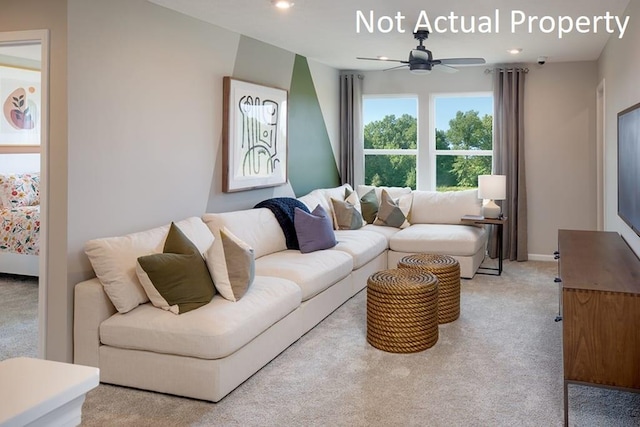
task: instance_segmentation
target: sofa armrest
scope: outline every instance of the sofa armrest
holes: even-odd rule
[[[74,289],[74,363],[89,366],[99,367],[99,348],[100,344],[99,329],[101,323],[116,313],[116,309],[104,291],[102,285],[97,278],[94,278],[77,284]]]

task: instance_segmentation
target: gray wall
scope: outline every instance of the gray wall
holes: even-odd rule
[[[640,43],[640,28],[637,24],[629,26],[623,39],[611,38],[608,43],[599,61],[599,79],[605,81],[605,129],[606,133],[604,154],[605,160],[605,229],[621,233],[636,253],[640,255],[640,238],[617,216],[617,113],[640,102],[640,87],[638,76],[640,69],[640,51],[637,47]],[[624,14],[634,17],[640,17],[640,2],[632,0]]]
[[[557,229],[580,229],[593,230],[597,227],[595,140],[597,68],[596,62],[555,63],[550,62],[543,67],[532,64],[526,78],[525,97],[525,145],[527,176],[529,253],[550,257],[557,248]]]
[[[528,251],[532,259],[550,259],[557,246],[557,228],[579,228],[594,229],[596,225],[595,166],[595,112],[596,62],[557,63],[556,64],[548,63],[543,68],[529,63],[530,72],[526,76],[525,97],[525,144],[529,218],[529,244]],[[456,74],[433,73],[423,76],[401,71],[385,72],[365,72],[364,94],[417,94],[419,101],[419,115],[424,124],[428,124],[430,95],[440,93],[492,91],[492,77],[484,72],[487,67],[471,67],[462,69]],[[428,126],[419,126],[419,139],[428,138]]]

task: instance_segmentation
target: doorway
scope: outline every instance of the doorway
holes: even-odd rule
[[[8,229],[12,234],[11,245],[5,245],[0,252],[0,273],[9,273],[8,277],[17,278],[38,287],[28,295],[37,295],[35,314],[37,319],[31,329],[36,329],[33,355],[44,359],[46,333],[47,267],[48,175],[48,134],[49,30],[33,30],[29,31],[0,32],[0,173],[4,177],[12,199],[5,197],[0,200],[6,209]],[[23,325],[12,330],[9,326],[3,333],[23,333]]]

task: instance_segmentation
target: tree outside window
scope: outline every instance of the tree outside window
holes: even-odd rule
[[[363,111],[365,119],[364,136],[365,171],[365,184],[380,186],[406,186],[416,189],[417,179],[417,156],[418,152],[417,139],[417,99],[413,97],[385,97],[381,98],[365,98]]]
[[[408,186],[416,190],[418,179],[417,160],[418,152],[424,153],[432,159],[431,165],[435,166],[435,183],[430,184],[439,191],[460,190],[477,187],[477,175],[490,174],[492,170],[493,139],[492,134],[492,115],[485,113],[492,110],[492,97],[487,95],[482,97],[454,96],[435,97],[435,147],[430,149],[427,142],[418,140],[417,98],[398,98],[392,97],[364,98],[364,122],[365,184],[380,186]],[[479,110],[465,109],[465,106],[480,105],[485,112],[481,114]],[[462,108],[454,113],[451,106]]]

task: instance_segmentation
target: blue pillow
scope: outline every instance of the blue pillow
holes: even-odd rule
[[[294,215],[294,225],[301,253],[308,253],[320,250],[334,247],[337,243],[334,232],[332,220],[322,206],[318,205],[310,214],[298,208],[295,208]]]

